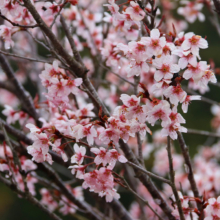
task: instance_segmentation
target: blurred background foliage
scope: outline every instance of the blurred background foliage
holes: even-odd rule
[[[0,184],[0,220],[31,220],[48,219],[47,215],[27,201],[23,199],[18,198],[17,195],[4,185]],[[197,34],[207,38],[209,45],[208,49],[200,50],[201,60],[209,62],[211,60],[213,60],[216,68],[220,66],[220,57],[219,53],[220,49],[220,37],[217,32],[215,28],[211,23],[209,19],[210,13],[207,9],[203,9],[203,13],[204,13],[206,17],[206,21],[202,23],[198,21],[192,24],[188,24],[188,29],[184,32],[193,32]],[[200,101],[194,101],[190,104],[188,113],[183,115],[186,120],[186,127],[195,129],[202,130],[212,131],[211,124],[211,120],[213,117],[210,110],[211,105],[207,103]],[[216,141],[216,138],[213,139],[206,136],[191,134],[184,134],[184,137],[189,150],[191,156],[195,155],[197,151],[201,145],[208,144]],[[204,96],[215,101],[220,102],[220,88],[214,85],[209,85],[210,91],[204,94]],[[121,194],[121,202],[128,208],[133,198],[125,192]],[[34,96],[35,91],[33,90],[33,86],[31,82],[27,82],[25,86],[32,95]],[[62,216],[63,220],[76,219],[80,219],[79,216],[74,217],[72,216]],[[174,142],[177,152],[179,152],[179,148],[177,142]],[[147,166],[152,166],[153,160],[146,163]],[[93,202],[93,198],[86,197],[91,201],[89,202]],[[217,75],[218,82],[220,80],[220,76]],[[40,199],[39,193],[37,198]]]

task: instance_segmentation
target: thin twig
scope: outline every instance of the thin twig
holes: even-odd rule
[[[122,77],[118,74],[112,71],[112,70],[105,66],[100,63],[98,64],[103,67],[105,69],[109,71],[116,76],[122,80],[126,82],[135,87],[135,84]]]
[[[13,71],[7,60],[4,56],[5,55],[0,54],[0,64],[7,77],[14,86],[16,90],[16,94],[17,96],[21,101],[23,106],[26,110],[29,115],[34,118],[37,123],[37,124],[40,128],[41,125],[41,122],[37,119],[39,119],[39,116],[36,110],[32,99],[30,95],[24,88],[21,83],[17,80]]]
[[[163,220],[163,219],[151,206],[148,201],[143,198],[136,193],[129,185],[125,179],[126,178],[121,177],[125,184],[126,184],[126,188],[131,192],[140,200],[151,209],[151,212],[152,210],[154,214],[161,220]]]
[[[129,161],[126,163],[128,164],[133,167],[134,167],[142,172],[147,174],[148,175],[161,181],[170,185],[172,185],[172,183],[168,180],[151,172],[146,170],[139,166]]]
[[[50,29],[52,29],[52,28],[55,23],[57,18],[60,14],[63,8],[67,3],[66,1],[60,6],[60,10],[59,11],[55,16],[50,26]]]
[[[82,64],[83,64],[82,59],[78,51],[77,51],[75,43],[73,38],[65,21],[64,17],[61,14],[60,19],[60,21],[64,30],[66,35],[71,47],[73,54],[75,59]]]
[[[0,54],[4,54],[5,56],[9,56],[17,58],[24,59],[29,61],[36,62],[46,63],[53,64],[53,62],[51,61],[41,60],[33,58],[30,58],[22,56],[15,54],[8,53],[4,51],[0,50]]]
[[[5,20],[7,21],[14,26],[24,28],[35,28],[40,26],[38,24],[32,25],[21,25],[17,23],[15,23],[8,19],[8,18],[1,14],[1,11],[0,13],[0,17],[1,17]]]
[[[220,138],[220,134],[219,133],[215,133],[206,131],[193,129],[188,129],[187,127],[187,133],[191,134],[206,135],[204,136],[215,137]]]

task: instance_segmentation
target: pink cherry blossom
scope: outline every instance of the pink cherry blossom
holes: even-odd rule
[[[107,154],[108,154],[108,161],[109,165],[108,167],[109,169],[113,169],[117,161],[117,160],[122,163],[126,163],[127,161],[127,160],[124,156],[119,154],[117,151],[118,150],[113,149],[111,150],[109,150]]]
[[[14,46],[14,42],[11,38],[14,31],[15,33],[16,28],[11,28],[4,25],[0,25],[0,37],[4,40],[5,44],[5,49],[9,49]]]
[[[166,44],[166,40],[165,37],[160,37],[160,33],[158,29],[152,29],[150,33],[150,37],[142,37],[141,40],[142,42],[146,43],[148,47],[147,48],[147,53],[148,53],[152,56],[157,56],[162,54],[163,48]]]
[[[172,79],[174,73],[180,72],[179,71],[180,69],[178,65],[177,64],[173,64],[173,60],[171,55],[166,55],[168,56],[162,56],[159,58],[155,58],[157,59],[153,60],[153,64],[157,69],[156,73],[155,71],[154,79],[158,82],[162,79]]]
[[[220,217],[220,197],[216,198],[218,199],[212,198],[208,199],[208,205],[205,210],[206,210],[207,216],[218,216],[219,219]],[[206,219],[208,219],[207,217]]]
[[[208,66],[206,61],[201,61],[197,63],[197,66],[188,65],[188,69],[185,70],[183,74],[183,77],[188,80],[188,79],[193,78],[193,79],[197,84],[198,82],[202,77],[205,73],[205,71],[210,67]]]
[[[161,135],[164,136],[171,136],[169,137],[173,139],[173,140],[177,139],[177,131],[186,133],[187,131],[188,130],[184,127],[179,125],[181,124],[177,123],[174,122],[174,123],[169,124],[163,127],[163,129],[161,131]]]
[[[2,115],[3,113],[7,118],[6,120],[8,124],[15,123],[19,118],[19,114],[18,112],[13,110],[13,108],[7,105],[3,106],[6,108],[2,111]]]
[[[71,158],[71,163],[77,163],[79,165],[83,163],[84,157],[86,153],[86,148],[81,146],[80,147],[76,144],[74,144],[74,149],[75,153]]]
[[[65,152],[62,148],[61,143],[61,139],[57,139],[54,143],[49,142],[52,147],[52,150],[58,154],[61,155],[61,156],[65,163],[66,162],[68,161],[68,158]]]
[[[130,4],[131,7],[128,7],[125,12],[125,13],[130,15],[131,19],[135,21],[140,21],[144,18],[145,14],[143,10],[140,8],[139,4],[138,4],[133,1],[131,1]]]
[[[205,16],[201,13],[202,7],[203,9],[203,4],[198,2],[184,1],[181,3],[186,4],[184,7],[179,7],[177,11],[180,15],[184,16],[187,21],[191,23],[193,23],[197,18],[198,16],[199,21],[203,22],[205,20]]]
[[[76,178],[80,179],[84,179],[85,169],[86,167],[82,165],[75,165],[67,167],[71,169],[71,172],[74,176],[76,172]]]
[[[41,202],[42,204],[46,206],[47,206],[47,207],[52,213],[58,206],[58,205],[56,201],[55,201],[53,197],[50,193],[46,188],[42,188],[40,191],[41,197],[42,195]]]
[[[164,96],[168,98],[169,98],[170,102],[175,105],[177,106],[178,102],[182,103],[185,99],[187,95],[185,91],[182,89],[180,85],[176,85],[178,86],[169,86],[164,92]]]
[[[120,136],[119,130],[111,129],[113,128],[107,128],[109,129],[105,129],[104,132],[103,132],[99,135],[99,139],[105,144],[108,144],[111,140],[115,142],[116,144],[119,140],[119,136]]]
[[[190,96],[188,94],[182,104],[182,109],[184,113],[187,113],[188,109],[188,106],[192,100],[201,100],[201,96],[197,95],[194,95]]]
[[[181,46],[183,50],[188,51],[186,50],[190,50],[191,51],[193,55],[198,56],[196,57],[200,58],[199,53],[199,48],[204,49],[208,48],[208,44],[207,41],[200,36],[199,35],[195,35],[195,34],[191,32],[186,34],[185,35],[185,39],[182,44]]]
[[[138,106],[140,102],[140,96],[138,99],[137,96],[133,95],[130,96],[126,94],[122,94],[120,98],[125,106],[129,107]]]
[[[179,56],[180,58],[178,62],[178,66],[182,69],[186,68],[188,64],[190,64],[194,67],[198,66],[197,65],[197,61],[196,56],[195,56],[189,51],[185,51],[181,49],[177,49],[177,50],[172,51],[172,54]]]
[[[50,2],[46,2],[44,5],[44,6],[46,9],[47,10],[43,13],[48,16],[49,15],[53,15],[59,12],[60,8],[60,7],[57,3],[53,3],[53,4]]]
[[[107,150],[105,148],[102,147],[98,148],[91,148],[91,150],[89,150],[97,156],[95,157],[94,162],[98,165],[102,163],[104,167],[105,166],[106,166],[109,161],[108,159],[109,159],[107,152]]]
[[[149,66],[146,62],[140,61],[142,62],[137,62],[133,60],[131,60],[130,64],[131,65],[127,67],[127,77],[130,77],[135,75],[137,76],[149,71]]]
[[[170,106],[170,105],[167,101],[163,100],[158,103],[160,104],[155,105],[148,113],[147,121],[152,125],[154,125],[157,120],[160,119],[162,120],[164,124],[169,124],[171,120],[170,120],[169,116],[171,111]]]

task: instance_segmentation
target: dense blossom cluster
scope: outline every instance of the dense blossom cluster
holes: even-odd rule
[[[208,42],[205,37],[186,31],[187,23],[183,20],[175,21],[172,12],[178,2],[169,2],[164,0],[159,3],[163,10],[164,19],[158,8],[154,8],[156,2],[144,5],[143,1],[130,0],[121,4],[116,0],[90,0],[43,1],[22,1],[2,0],[0,4],[0,14],[5,20],[0,29],[1,46],[6,50],[6,55],[9,49],[33,61],[29,56],[38,52],[34,45],[28,45],[27,41],[35,42],[52,54],[46,62],[37,59],[37,64],[27,66],[28,78],[38,90],[39,94],[33,99],[33,105],[40,116],[37,120],[28,111],[28,107],[22,109],[18,104],[19,93],[11,88],[7,91],[0,89],[3,98],[0,102],[4,107],[2,113],[5,117],[7,125],[15,124],[28,135],[28,143],[23,139],[19,140],[19,144],[25,144],[29,157],[18,154],[22,170],[18,167],[13,149],[5,144],[0,145],[0,170],[7,179],[12,179],[22,192],[26,192],[26,185],[31,195],[36,195],[35,186],[41,180],[36,172],[38,164],[46,162],[52,165],[54,158],[59,158],[77,180],[83,186],[73,187],[69,184],[64,184],[65,189],[80,201],[84,201],[83,189],[97,194],[108,202],[113,202],[120,198],[120,186],[142,196],[148,205],[140,205],[136,201],[131,204],[130,213],[133,219],[140,219],[144,214],[149,219],[157,219],[156,214],[163,216],[162,210],[156,210],[162,204],[159,199],[150,198],[150,193],[143,184],[135,182],[134,190],[129,188],[123,176],[124,172],[131,179],[127,165],[128,163],[136,166],[135,173],[144,168],[144,162],[152,163],[152,171],[165,179],[170,173],[170,160],[167,156],[167,139],[177,140],[180,132],[187,133],[187,128],[181,125],[186,123],[182,113],[187,113],[190,101],[201,100],[201,95],[190,95],[187,88],[204,93],[209,90],[208,83],[216,83],[217,79],[210,65],[201,59],[200,50],[208,48]],[[196,220],[204,213],[204,220],[220,219],[220,197],[216,198],[220,193],[219,182],[220,178],[219,165],[220,155],[219,142],[209,146],[201,147],[198,153],[193,159],[194,177],[201,198],[196,198],[187,179],[189,170],[182,156],[172,147],[172,162],[175,173],[175,183],[182,192],[177,192],[185,218]],[[51,212],[58,211],[64,215],[76,213],[78,206],[59,191],[60,185],[51,189],[49,185],[39,191],[42,197],[40,202]],[[204,6],[211,7],[211,2],[207,1],[181,1],[177,12],[184,17],[187,22],[204,21],[205,17],[201,11]],[[168,206],[173,217],[181,220],[178,203],[173,195],[173,188],[163,182],[161,189],[164,198],[171,201]],[[220,106],[212,106],[212,112],[215,116],[211,123],[213,127],[219,134],[220,128]],[[54,41],[49,38],[53,33],[61,38],[62,50],[53,48]],[[17,71],[15,75],[19,78],[16,89],[25,83],[25,70],[21,68],[21,72]],[[39,20],[28,9],[27,2],[35,7],[36,11],[43,20],[39,25]],[[123,151],[120,145],[121,142],[131,147],[130,152]],[[39,31],[48,27],[52,34]],[[155,125],[160,127],[159,132],[152,132]],[[202,204],[202,210],[197,210],[196,203]],[[69,65],[77,63],[76,71]],[[146,139],[152,134],[153,143]],[[134,153],[140,160],[129,157]],[[23,50],[19,47],[23,42],[26,46]],[[0,80],[7,79],[0,74]],[[68,33],[64,38],[63,29]],[[24,64],[17,63],[19,69]],[[139,173],[137,177],[144,181]],[[71,28],[65,30],[65,25]],[[80,73],[82,65],[84,72]],[[16,95],[11,95],[11,91]]]

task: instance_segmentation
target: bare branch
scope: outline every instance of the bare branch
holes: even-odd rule
[[[32,15],[35,20],[38,24],[41,29],[45,34],[51,42],[59,55],[65,59],[65,60],[72,70],[73,71],[79,76],[83,76],[87,71],[88,70],[83,67],[85,66],[80,65],[77,61],[73,59],[63,47],[57,39],[56,37],[51,30],[45,23],[33,5],[30,0],[23,0],[25,6],[29,11]]]
[[[146,170],[147,169],[144,169],[141,167],[129,161],[126,163],[133,167],[138,169],[142,172],[147,174],[148,175],[161,181],[170,185],[172,185],[172,184],[169,180],[155,174],[151,172]]]
[[[52,219],[57,220],[62,220],[61,218],[52,212],[50,211],[44,206],[36,199],[29,193],[28,194],[20,190],[12,183],[8,180],[4,178],[0,175],[0,181],[10,188],[10,189],[18,194],[29,201],[43,211]]]
[[[22,59],[27,60],[32,62],[36,62],[47,63],[51,64],[54,62],[47,60],[49,61],[45,60],[41,60],[33,58],[30,58],[18,55],[13,53],[13,54],[5,52],[5,51],[0,50],[0,54],[4,54],[5,56],[9,56]]]
[[[218,14],[219,16],[220,14],[220,0],[213,0],[215,8],[215,10]]]
[[[69,42],[74,56],[76,60],[82,64],[83,65],[82,59],[78,51],[77,51],[75,43],[73,38],[71,34],[63,16],[61,15],[60,17],[60,21],[62,25],[66,35]]]
[[[120,139],[119,142],[120,146],[129,162],[127,162],[128,164],[133,166],[135,173],[136,177],[140,179],[140,180],[143,184],[148,190],[154,199],[156,199],[161,202],[160,203],[159,205],[160,207],[170,220],[175,220],[175,218],[172,214],[172,210],[171,209],[168,205],[167,203],[161,195],[159,191],[156,187],[152,181],[149,176],[149,173],[141,167],[141,164],[140,164],[135,156],[132,151],[127,144],[123,142],[124,141]],[[171,183],[168,181],[164,181],[168,184]]]
[[[174,195],[178,209],[180,218],[181,220],[185,220],[185,219],[182,207],[181,200],[180,200],[178,192],[175,185],[175,174],[173,166],[173,162],[171,150],[171,140],[169,136],[167,138],[167,150],[168,154],[169,166],[170,179],[172,183],[171,187],[174,194]]]
[[[135,87],[135,84],[129,81],[118,74],[114,72],[107,67],[103,65],[100,63],[98,64],[103,67],[105,69],[109,71],[116,76],[122,80],[126,82]]]
[[[6,58],[5,59],[4,55],[0,54],[0,64],[3,70],[12,84],[14,85],[16,92],[17,97],[21,100],[23,107],[25,108],[29,115],[33,117],[39,126],[42,124],[40,123],[42,122],[38,121],[39,117],[38,113],[37,113],[32,99],[30,95],[24,88],[16,78],[14,73]]]
[[[181,133],[179,131],[177,132],[178,136],[178,140],[184,159],[186,166],[187,164],[188,170],[188,179],[190,183],[192,191],[193,191],[194,197],[199,198],[200,198],[199,192],[196,184],[192,168],[192,166],[190,158],[188,149],[186,145],[183,137]],[[203,212],[202,206],[201,204],[197,202],[198,209]],[[200,214],[203,215],[203,213]]]
[[[187,129],[187,133],[191,134],[206,135],[204,136],[215,137],[220,138],[220,134],[219,133],[215,133],[201,130],[191,129]]]
[[[32,25],[21,25],[17,23],[15,23],[8,19],[8,18],[1,14],[1,11],[0,13],[0,17],[1,17],[5,20],[7,21],[14,26],[22,28],[35,28],[39,26],[38,24]]]

